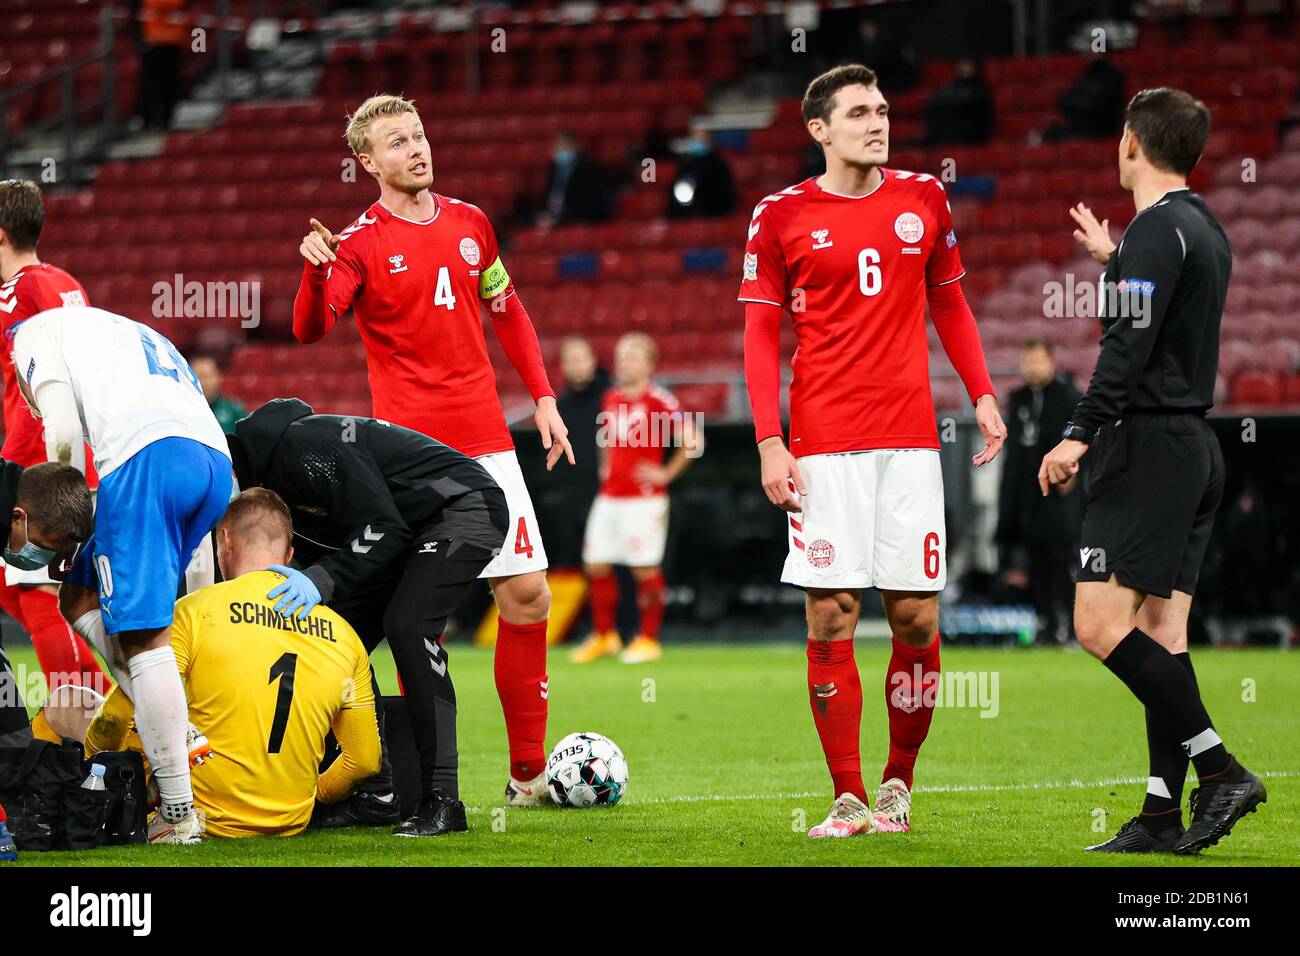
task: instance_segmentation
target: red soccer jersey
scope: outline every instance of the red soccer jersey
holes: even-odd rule
[[[882,169],[882,183],[868,195],[852,198],[825,191],[813,178],[764,198],[755,209],[749,229],[739,300],[784,306],[793,316],[798,346],[792,365],[790,447],[795,457],[878,448],[939,448],[929,377],[925,315],[927,287],[954,282],[964,274],[947,199],[940,181],[927,174]]]
[[[636,472],[643,463],[658,465],[663,464],[665,447],[682,436],[682,415],[676,398],[669,392],[652,384],[640,395],[633,397],[617,386],[608,389],[602,401],[601,421],[603,442],[607,450],[606,473],[598,493],[610,497],[650,497],[666,494],[666,487],[640,482]]]
[[[47,458],[42,426],[32,414],[20,392],[10,357],[16,328],[22,322],[41,312],[57,307],[90,304],[85,290],[76,279],[63,270],[45,263],[38,263],[21,269],[0,287],[0,326],[5,336],[3,374],[5,435],[0,457],[27,467],[44,462]],[[86,454],[87,479],[92,489],[96,484],[92,454]]]
[[[377,201],[343,233],[336,257],[323,279],[332,322],[352,307],[365,345],[374,416],[427,434],[471,457],[510,450],[514,447],[497,393],[495,375],[486,346],[479,301],[513,293],[513,285],[500,259],[496,235],[485,214],[472,204],[434,194],[435,214],[426,222],[415,222],[393,214]],[[308,265],[303,282],[319,281],[320,271]]]

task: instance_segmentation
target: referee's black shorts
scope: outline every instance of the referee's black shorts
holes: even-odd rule
[[[1209,541],[1214,516],[1223,495],[1224,467],[1219,443],[1206,419],[1200,413],[1150,413],[1138,412],[1103,426],[1089,448],[1085,507],[1080,544],[1078,581],[1107,581],[1113,572],[1119,583],[1144,593],[1168,599],[1175,589],[1192,595]]]

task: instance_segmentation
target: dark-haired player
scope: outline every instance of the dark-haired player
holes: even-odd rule
[[[1129,104],[1118,152],[1120,184],[1132,193],[1137,212],[1117,247],[1086,206],[1074,208],[1075,236],[1104,268],[1102,349],[1088,389],[1065,428],[1062,442],[1044,457],[1038,477],[1043,492],[1074,477],[1083,454],[1092,452],[1076,588],[1075,625],[1080,644],[1119,677],[1145,706],[1151,770],[1143,809],[1110,840],[1089,849],[1110,852],[1199,852],[1228,834],[1237,820],[1266,800],[1264,784],[1228,753],[1201,700],[1187,648],[1187,616],[1223,489],[1224,466],[1218,442],[1206,419],[1217,377],[1220,323],[1233,261],[1228,239],[1202,198],[1188,190],[1187,178],[1204,151],[1211,119],[1204,104],[1180,90],[1142,90]],[[1191,824],[1183,830],[1179,800],[1190,757],[1200,782],[1191,795]]]
[[[27,467],[46,461],[45,445],[40,424],[29,411],[21,395],[12,363],[8,361],[14,331],[22,322],[45,310],[71,305],[88,305],[87,293],[78,281],[64,270],[39,259],[37,245],[46,219],[41,188],[31,180],[0,180],[0,328],[4,333],[0,373],[3,377],[4,439],[0,457]],[[86,684],[105,694],[108,682],[84,639],[69,628],[59,611],[56,584],[45,567],[33,569],[6,562],[0,582],[0,607],[21,623],[30,636],[41,668],[51,689],[63,683]],[[84,468],[90,488],[96,487],[97,479],[88,455]]]
[[[942,183],[930,175],[885,168],[889,149],[888,105],[870,68],[854,65],[835,68],[812,81],[802,103],[807,130],[824,152],[828,172],[768,196],[756,206],[749,228],[740,298],[746,305],[746,369],[766,494],[789,515],[789,553],[781,580],[807,590],[808,685],[813,715],[835,787],[829,818],[809,831],[810,837],[845,837],[876,830],[908,830],[914,764],[930,726],[939,671],[938,593],[944,587],[946,538],[938,437],[929,380],[925,311],[927,302],[941,342],[967,389],[986,445],[972,460],[977,467],[996,457],[1006,437],[974,319],[959,286],[964,271]],[[860,768],[861,684],[852,644],[864,587],[879,589],[894,640],[885,687],[891,745],[872,816]],[[791,389],[790,447],[784,445],[779,412],[779,327],[786,309],[793,319],[799,345]]]

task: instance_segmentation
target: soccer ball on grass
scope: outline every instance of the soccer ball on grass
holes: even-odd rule
[[[621,750],[612,740],[592,731],[569,734],[557,743],[547,760],[546,779],[551,798],[561,806],[584,807],[617,804],[626,792],[628,781],[628,764]]]

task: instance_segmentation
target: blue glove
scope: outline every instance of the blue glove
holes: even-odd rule
[[[321,602],[321,595],[316,585],[303,572],[284,565],[270,565],[268,569],[284,576],[285,580],[276,585],[267,595],[269,599],[282,598],[274,607],[275,612],[288,616],[305,617]]]

